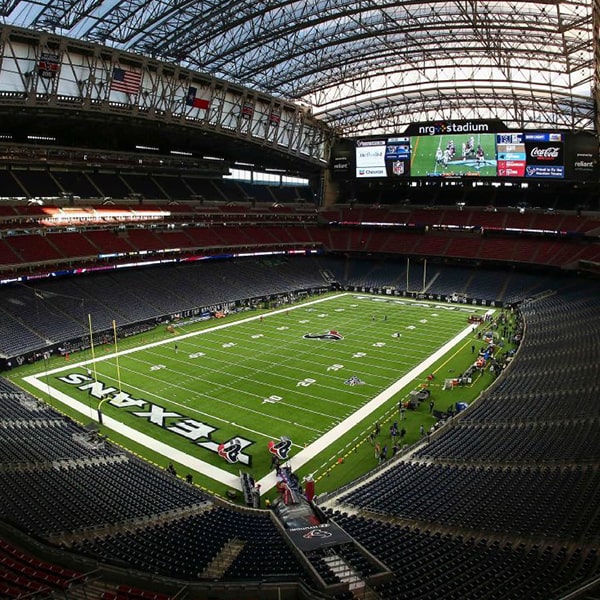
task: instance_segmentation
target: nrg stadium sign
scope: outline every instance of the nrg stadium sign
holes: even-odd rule
[[[490,133],[499,133],[507,129],[503,122],[499,120],[479,120],[457,121],[443,121],[425,122],[410,124],[404,132],[405,135],[416,136],[428,136],[450,134]]]

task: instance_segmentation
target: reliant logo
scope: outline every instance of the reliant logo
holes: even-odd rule
[[[463,123],[449,122],[438,122],[428,125],[419,126],[418,131],[419,134],[428,135],[453,134],[466,133],[484,133],[489,132],[489,124],[485,123],[475,123],[467,121]]]
[[[213,440],[212,435],[218,428],[173,411],[168,411],[163,407],[140,398],[134,398],[127,392],[108,386],[102,382],[95,380],[90,376],[79,373],[72,373],[57,379],[74,386],[100,401],[104,401],[114,407],[121,409],[138,418],[145,419],[150,423],[165,430],[188,439],[194,444],[218,455],[231,463],[238,462],[248,466],[252,465],[252,457],[242,451],[255,442],[239,436],[221,443]]]

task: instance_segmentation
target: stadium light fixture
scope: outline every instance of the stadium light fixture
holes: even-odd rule
[[[33,135],[28,135],[27,138],[28,140],[37,141],[56,141],[56,138],[51,136]]]

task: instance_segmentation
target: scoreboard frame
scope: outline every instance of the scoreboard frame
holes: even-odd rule
[[[399,181],[445,179],[480,179],[506,181],[576,181],[599,182],[599,149],[598,136],[590,132],[569,132],[553,130],[509,130],[501,121],[481,122],[475,121],[409,125],[404,133],[387,134],[341,140],[338,153],[332,152],[335,175],[357,180],[395,180]],[[339,158],[344,155],[343,168]]]

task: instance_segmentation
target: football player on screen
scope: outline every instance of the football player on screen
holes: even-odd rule
[[[465,144],[464,142],[462,147],[463,153],[463,160],[467,159],[467,158],[475,153],[475,139],[472,135]]]

